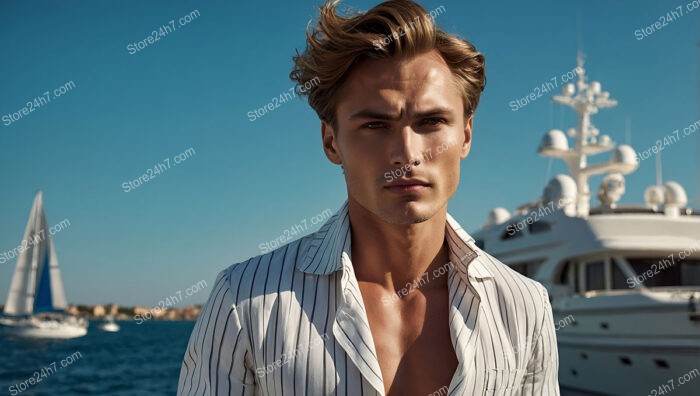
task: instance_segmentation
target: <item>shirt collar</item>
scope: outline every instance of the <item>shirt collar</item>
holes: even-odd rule
[[[296,265],[299,270],[306,273],[320,275],[328,275],[343,268],[342,256],[351,257],[351,237],[348,204],[347,199],[338,212],[327,221],[317,233],[313,234],[306,256]],[[446,237],[450,251],[450,260],[463,278],[492,278],[493,274],[489,268],[490,261],[485,257],[485,253],[475,245],[473,238],[467,234],[458,222],[448,213],[446,225]]]

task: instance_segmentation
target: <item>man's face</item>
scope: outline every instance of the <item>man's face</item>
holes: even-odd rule
[[[384,221],[393,224],[414,224],[430,219],[445,205],[458,186],[460,173],[460,160],[466,157],[470,148],[472,119],[465,121],[462,97],[450,70],[435,50],[406,60],[386,59],[365,59],[352,69],[342,87],[336,112],[338,130],[334,130],[327,122],[322,123],[324,150],[332,163],[343,164],[349,198]]]

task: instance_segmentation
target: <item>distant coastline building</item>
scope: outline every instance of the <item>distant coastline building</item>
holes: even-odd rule
[[[92,312],[92,316],[98,318],[104,317],[106,315],[106,311],[103,305],[97,305],[93,307]]]
[[[186,320],[196,320],[199,315],[200,315],[201,311],[201,306],[187,306],[181,310],[181,319]]]

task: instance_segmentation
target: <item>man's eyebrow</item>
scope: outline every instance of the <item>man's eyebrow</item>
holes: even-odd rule
[[[368,109],[364,109],[352,114],[349,118],[350,120],[357,119],[373,119],[390,120],[394,120],[400,117],[394,115],[385,113],[381,113],[373,110]]]
[[[391,120],[395,120],[401,117],[391,114],[383,113],[368,109],[364,109],[352,114],[349,118],[350,120],[357,119],[370,119]],[[449,115],[453,113],[453,110],[445,107],[438,107],[419,112],[415,114],[415,118],[421,118],[440,115]]]
[[[422,118],[426,117],[442,115],[444,116],[453,114],[454,110],[449,108],[443,107],[435,107],[437,108],[428,109],[428,110],[416,113],[415,116],[418,118]]]

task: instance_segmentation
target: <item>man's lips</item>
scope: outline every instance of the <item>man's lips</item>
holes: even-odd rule
[[[427,181],[420,179],[398,179],[385,186],[385,188],[393,192],[397,192],[401,193],[406,192],[417,192],[422,191],[428,189],[431,185]]]

